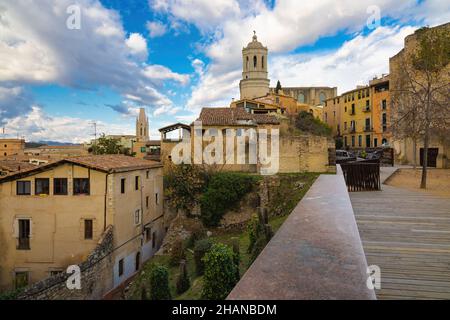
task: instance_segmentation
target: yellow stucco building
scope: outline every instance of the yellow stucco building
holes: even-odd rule
[[[0,180],[0,290],[20,288],[65,271],[69,265],[78,264],[84,261],[98,243],[108,226],[113,227],[113,253],[107,258],[112,260],[112,268],[105,273],[98,284],[100,292],[104,294],[120,284],[136,272],[142,263],[155,253],[161,243],[165,230],[163,223],[163,189],[162,164],[120,155],[98,155],[69,158],[10,174]]]

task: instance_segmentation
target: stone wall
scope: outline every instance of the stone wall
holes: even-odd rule
[[[18,295],[17,299],[22,300],[68,300],[101,299],[106,292],[112,289],[112,282],[113,260],[112,256],[113,248],[113,227],[109,226],[104,233],[93,252],[88,256],[87,260],[83,262],[79,265],[81,272],[81,289],[75,289],[69,290],[66,285],[66,281],[71,274],[64,272],[38,282],[26,288],[24,292]]]
[[[302,135],[300,136],[284,136],[280,137],[280,155],[279,172],[282,173],[309,172],[328,172],[333,171],[334,167],[333,163],[330,163],[329,153],[334,151],[334,143],[331,138],[311,135]]]

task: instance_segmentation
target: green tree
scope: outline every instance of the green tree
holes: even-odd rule
[[[217,243],[219,244],[214,244],[210,251],[203,258],[205,264],[204,281],[202,295],[203,299],[221,300],[225,299],[237,283],[239,279],[236,275],[238,274],[237,267],[235,263],[234,253],[231,248],[223,244]]]
[[[393,120],[394,135],[398,137],[408,136],[415,140],[422,138],[424,146],[421,183],[420,187],[425,189],[427,184],[428,151],[431,135],[442,140],[450,136],[449,128],[450,122],[450,77],[449,73],[450,51],[450,33],[447,28],[430,28],[426,27],[416,31],[417,43],[417,49],[406,55],[402,55],[399,77],[398,87],[391,89],[393,96],[393,105],[395,109]]]
[[[202,239],[195,242],[194,251],[194,258],[195,266],[196,270],[195,270],[197,275],[203,275],[204,271],[204,263],[203,258],[208,251],[210,250],[213,245],[213,243],[210,239],[206,238]]]
[[[331,136],[332,130],[329,126],[318,119],[314,117],[312,113],[304,111],[301,111],[295,119],[295,125],[299,130],[316,135],[325,136]]]
[[[120,145],[120,141],[119,139],[111,138],[106,137],[103,133],[95,142],[92,146],[89,151],[94,154],[96,155],[111,154],[119,154],[132,155],[129,148],[125,148]]]
[[[189,289],[190,285],[190,281],[187,270],[186,260],[181,260],[180,263],[180,272],[177,279],[176,285],[177,293],[181,294],[185,292]]]
[[[181,164],[175,166],[171,166],[168,173],[165,177],[165,196],[172,208],[184,210],[189,215],[192,210],[199,202],[201,194],[205,189],[207,183],[208,177],[207,173],[201,167],[193,165]]]
[[[171,295],[169,287],[169,273],[167,268],[162,265],[156,264],[151,268],[150,275],[150,295],[152,300],[171,300]]]
[[[281,84],[279,80],[278,80],[276,85],[275,92],[277,95],[281,89],[282,90]]]

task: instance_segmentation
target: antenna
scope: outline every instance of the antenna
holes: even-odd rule
[[[95,121],[93,121],[89,124],[93,125],[94,131],[95,132],[91,135],[94,135],[94,141],[93,145],[96,146],[97,136],[97,122]],[[95,150],[96,150],[94,147],[93,151],[94,149],[94,153],[95,155]]]

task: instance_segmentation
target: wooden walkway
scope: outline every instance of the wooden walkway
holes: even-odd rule
[[[378,265],[381,269],[381,289],[376,291],[377,299],[450,299],[450,199],[390,186],[382,185],[382,191],[364,192],[350,192],[350,197],[356,218],[368,265]]]

